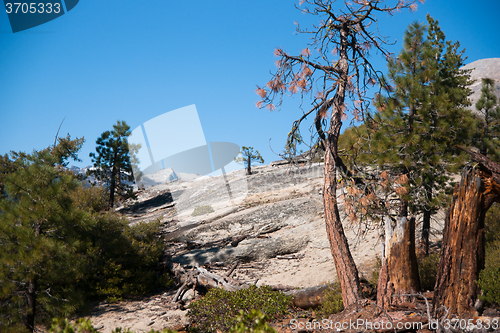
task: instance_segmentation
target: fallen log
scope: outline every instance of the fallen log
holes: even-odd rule
[[[239,264],[239,262],[237,259],[236,261],[227,273],[226,276],[226,277],[230,277],[231,273],[232,274]]]
[[[304,309],[309,309],[319,307],[324,301],[324,293],[327,288],[328,290],[328,285],[322,285],[318,286],[300,289],[296,289],[284,292],[285,295],[289,296],[293,296],[292,303],[295,306]]]

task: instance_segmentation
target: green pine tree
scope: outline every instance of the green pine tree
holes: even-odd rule
[[[500,143],[499,139],[500,135],[500,105],[494,92],[495,86],[495,80],[488,78],[483,78],[482,83],[481,96],[475,105],[476,110],[480,113],[480,117],[477,120],[477,132],[474,139],[477,147],[479,147],[481,154],[489,156],[493,161],[500,161]]]
[[[96,177],[96,179],[105,183],[109,194],[109,208],[113,208],[115,201],[115,194],[122,198],[126,198],[133,197],[133,191],[131,186],[126,182],[134,182],[133,170],[127,138],[131,133],[130,128],[125,121],[117,121],[117,125],[113,125],[113,131],[104,131],[96,141],[96,153],[90,153],[95,170],[88,172]]]
[[[79,252],[81,245],[78,237],[91,223],[85,213],[73,207],[69,193],[79,185],[73,174],[66,172],[60,163],[69,157],[81,147],[82,140],[61,140],[63,145],[30,154],[18,153],[11,153],[10,158],[4,157],[4,161],[8,160],[8,170],[3,170],[3,195],[0,199],[0,305],[0,332],[33,332],[38,318],[46,318],[69,315],[81,303],[82,295],[72,282],[84,278],[81,274],[84,262]]]
[[[243,155],[236,158],[235,159],[236,162],[243,162],[245,166],[247,171],[247,175],[251,175],[251,167],[252,161],[254,161],[258,163],[264,163],[264,159],[261,157],[260,153],[256,150],[254,151],[253,147],[248,147],[242,146],[242,151],[241,149],[240,154]]]
[[[428,241],[431,215],[447,202],[445,195],[451,181],[450,172],[455,172],[466,157],[456,148],[457,144],[467,144],[470,137],[470,130],[473,126],[473,115],[466,109],[470,92],[468,86],[471,82],[468,72],[460,69],[464,62],[463,51],[459,51],[459,43],[447,42],[435,19],[427,15],[428,27],[416,22],[411,24],[405,34],[403,49],[397,58],[390,61],[388,65],[388,81],[393,87],[393,93],[388,96],[377,95],[374,102],[378,110],[371,114],[365,125],[351,131],[343,144],[347,148],[352,148],[350,156],[354,165],[377,165],[380,171],[375,177],[386,196],[380,200],[370,200],[371,207],[362,208],[367,212],[383,215],[394,214],[401,216],[423,213],[422,242],[424,252],[428,253]]]

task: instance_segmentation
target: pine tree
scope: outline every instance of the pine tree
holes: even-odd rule
[[[68,153],[79,149],[83,141],[78,142],[67,140],[65,149],[48,149],[30,154],[18,153],[11,153],[9,164],[11,168],[4,175],[4,195],[0,200],[0,284],[0,331],[5,332],[33,332],[37,318],[69,315],[81,299],[81,294],[71,282],[82,278],[81,272],[84,262],[78,252],[81,245],[78,239],[81,232],[89,226],[85,214],[72,206],[72,201],[68,193],[78,186],[75,177],[63,169],[59,163],[69,157]],[[61,151],[67,152],[61,156]]]
[[[495,81],[489,78],[483,78],[482,81],[481,97],[477,102],[475,106],[476,109],[480,114],[477,120],[477,132],[475,136],[475,144],[479,147],[481,154],[489,157],[495,161],[500,161],[500,144],[499,140],[500,136],[500,104],[497,103],[497,97],[494,93]]]
[[[247,175],[251,175],[252,174],[251,169],[252,160],[258,163],[264,163],[264,159],[261,157],[260,153],[256,150],[254,151],[253,147],[248,147],[242,146],[242,151],[241,149],[240,154],[243,155],[236,158],[235,159],[236,162],[243,162],[245,166],[247,171]]]
[[[424,36],[425,28],[422,24],[413,23],[406,32],[404,47],[397,59],[389,62],[388,78],[393,85],[394,91],[390,96],[377,96],[375,100],[377,111],[370,116],[365,126],[356,130],[357,134],[350,144],[354,145],[356,154],[350,155],[358,162],[378,165],[382,170],[398,176],[405,174],[409,181],[401,191],[405,193],[400,196],[403,206],[406,200],[411,213],[433,213],[445,202],[444,195],[450,180],[449,173],[455,171],[465,157],[456,147],[457,144],[467,144],[470,139],[470,130],[473,126],[473,116],[467,109],[470,92],[468,86],[471,82],[468,72],[460,69],[464,62],[463,51],[458,51],[459,45],[446,40],[436,21],[428,15],[427,36]]]
[[[126,184],[134,181],[133,171],[127,138],[131,133],[130,128],[125,121],[117,121],[117,125],[113,125],[113,131],[104,131],[96,141],[96,153],[89,153],[95,168],[88,173],[95,176],[97,180],[102,181],[106,184],[109,194],[109,208],[113,208],[115,201],[115,194],[123,198],[133,197],[132,185]]]

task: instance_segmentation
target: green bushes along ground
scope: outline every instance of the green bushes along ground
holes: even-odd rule
[[[282,293],[274,291],[268,286],[260,286],[262,287],[251,286],[250,288],[232,292],[223,290],[218,288],[211,289],[203,298],[190,304],[188,313],[188,317],[191,319],[193,331],[202,332],[212,332],[219,331],[226,332],[236,325],[238,325],[238,315],[244,315],[251,314],[253,309],[259,309],[263,314],[271,319],[275,319],[286,313],[290,303],[290,297],[286,296]],[[244,325],[249,320],[240,317],[240,322]]]

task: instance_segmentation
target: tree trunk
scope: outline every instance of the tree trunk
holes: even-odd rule
[[[336,192],[337,186],[337,179],[336,174],[338,166],[337,164],[338,156],[338,140],[342,124],[341,119],[345,106],[344,104],[348,74],[347,49],[347,38],[349,27],[345,27],[345,30],[340,30],[341,45],[338,64],[339,76],[346,79],[338,83],[336,92],[330,103],[325,103],[322,111],[326,114],[329,106],[333,106],[330,121],[330,126],[324,141],[325,149],[324,172],[323,200],[325,221],[327,234],[342,293],[343,302],[345,307],[356,303],[362,299],[361,288],[357,268],[350,252],[348,242],[344,232],[338,208]],[[316,122],[316,126],[321,137],[325,136],[320,130],[321,126],[319,123],[322,112],[317,113]]]
[[[421,236],[420,246],[421,250],[423,256],[426,257],[429,255],[429,250],[430,242],[429,244],[430,228],[430,224],[431,216],[432,212],[430,208],[429,209],[425,209],[423,213],[423,218]],[[432,191],[430,188],[426,187],[426,199],[430,206],[430,202],[432,199]]]
[[[115,149],[113,160],[111,175],[110,185],[109,192],[110,190],[109,204],[109,208],[112,209],[114,205],[114,199],[116,184],[116,177],[118,172],[116,166],[117,161],[118,149]]]
[[[409,219],[405,216],[398,216],[394,226],[393,221],[387,216],[385,220],[385,236],[384,255],[381,270],[379,276],[377,291],[377,305],[384,309],[389,309],[392,304],[399,304],[412,301],[412,297],[406,296],[395,296],[397,295],[414,294],[420,291],[420,286],[417,261],[415,251],[415,220],[413,217]]]
[[[339,213],[336,195],[336,164],[331,155],[330,148],[328,146],[325,156],[323,199],[325,219],[327,234],[339,281],[342,292],[342,296],[345,307],[355,303],[362,299],[361,289],[357,269],[349,248],[348,242],[344,232]]]
[[[37,285],[37,280],[36,276],[31,279],[28,282],[27,302],[27,306],[26,327],[30,333],[34,333],[37,302],[37,297],[36,293]]]
[[[26,296],[27,300],[27,308],[26,321],[25,325],[29,332],[33,333],[35,328],[35,323],[37,303],[37,277],[35,272],[35,274],[28,282],[28,288]],[[35,222],[35,237],[39,237],[41,232],[41,227],[40,222]]]
[[[500,186],[494,179],[495,173],[482,166],[482,170],[467,167],[463,170],[460,184],[455,187],[451,206],[446,216],[443,243],[433,303],[435,315],[440,315],[442,306],[450,309],[450,313],[461,315],[465,313],[474,313],[477,296],[480,291],[476,283],[480,271],[484,266],[484,222],[485,214],[493,202],[498,200],[500,192]]]
[[[251,175],[251,159],[249,155],[247,162],[247,175]]]

